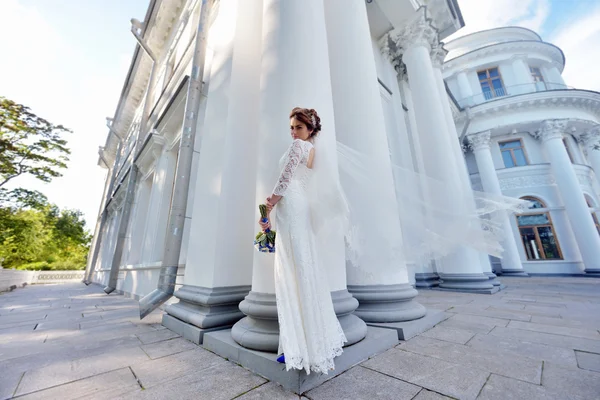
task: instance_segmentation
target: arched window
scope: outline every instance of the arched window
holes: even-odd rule
[[[588,206],[591,210],[590,211],[594,222],[597,229],[600,235],[600,223],[595,211],[593,210],[595,207],[594,203],[590,197],[586,194],[587,195],[584,195]]]
[[[562,259],[559,243],[554,232],[552,221],[544,203],[539,199],[532,197],[523,197],[522,200],[528,200],[532,203],[529,208],[531,211],[516,216],[521,237],[525,251],[528,260],[543,260]]]

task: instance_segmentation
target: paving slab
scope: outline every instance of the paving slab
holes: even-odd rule
[[[597,340],[568,336],[564,336],[553,334],[543,333],[535,331],[510,328],[495,327],[490,333],[490,335],[504,337],[508,337],[529,342],[539,343],[571,349],[580,350],[596,353],[600,353],[600,344]]]
[[[89,397],[99,399],[105,399],[110,398],[114,395],[139,389],[140,387],[135,377],[128,367],[117,370],[97,375],[66,384],[61,385],[29,394],[18,398],[20,399],[33,400],[45,400],[50,399],[73,400]]]
[[[531,342],[516,340],[514,338],[490,335],[485,335],[477,334],[473,339],[469,341],[468,346],[483,351],[489,351],[491,348],[495,352],[499,351],[520,357],[522,356],[537,360],[552,362],[563,366],[567,368],[577,368],[577,362],[574,350],[566,348]]]
[[[476,333],[468,330],[457,328],[445,327],[437,326],[432,329],[421,334],[421,336],[455,343],[464,344],[468,342],[474,337]]]
[[[358,399],[365,399],[370,398],[396,400],[409,400],[414,398],[417,393],[421,390],[421,387],[403,381],[383,374],[368,368],[357,366],[313,389],[307,392],[306,396],[314,400],[326,400],[349,399],[353,398]]]
[[[17,395],[22,395],[66,383],[81,379],[128,366],[134,362],[148,359],[146,353],[139,347],[125,349],[111,350],[99,355],[66,361],[60,361],[49,366],[37,369],[27,371],[23,377],[17,389]]]
[[[448,362],[438,359],[393,348],[361,364],[365,367],[402,380],[454,398],[467,399],[475,399],[486,381],[489,373],[476,368]]]
[[[453,398],[449,397],[424,389],[423,388],[413,400],[453,400]]]
[[[543,362],[516,355],[507,355],[497,349],[491,348],[483,351],[466,346],[458,344],[442,341],[420,336],[400,345],[399,348],[408,351],[419,354],[425,355],[443,360],[482,369],[482,370],[495,373],[537,384],[540,383]]]
[[[577,328],[567,327],[552,325],[547,325],[528,322],[514,321],[510,321],[507,327],[512,328],[552,334],[564,336],[570,336],[595,340],[600,341],[600,333],[596,330]]]
[[[195,373],[191,373],[161,385],[157,385],[143,390],[138,390],[113,397],[113,399],[129,400],[134,399],[155,399],[160,400],[174,398],[178,400],[197,400],[201,399],[212,400],[230,400],[255,388],[266,383],[265,379],[247,370],[232,363],[224,363],[207,368]]]
[[[546,388],[539,385],[529,383],[514,379],[492,374],[486,383],[477,399],[482,400],[555,400],[557,397]]]
[[[575,351],[578,366],[582,369],[598,372],[600,372],[600,354],[592,353],[587,352]]]
[[[194,349],[199,346],[182,338],[174,338],[167,340],[153,343],[141,346],[141,347],[151,359],[155,359],[178,353],[189,350]]]
[[[141,333],[136,335],[143,344],[148,344],[170,339],[180,337],[177,333],[167,329],[158,330],[149,332]]]
[[[255,388],[236,398],[236,400],[263,400],[267,399],[288,400],[297,400],[302,399],[309,400],[305,397],[301,397],[294,393],[286,390],[279,385],[273,382],[269,382]],[[313,400],[316,398],[312,398]]]
[[[144,388],[148,388],[166,383],[190,374],[198,374],[204,369],[217,365],[227,363],[226,360],[204,349],[197,347],[196,349],[168,356],[154,360],[150,360],[139,362],[135,362],[130,365],[133,372],[137,377]]]
[[[545,363],[542,381],[543,386],[560,398],[579,400],[585,400],[598,399],[600,396],[600,373],[582,370],[571,370],[562,368],[551,363]]]
[[[551,317],[537,316],[533,316],[530,322],[539,324],[560,326],[565,327],[580,328],[596,330],[600,329],[600,322],[595,322],[589,319],[585,320],[570,319],[567,317]]]
[[[10,369],[2,369],[0,372],[0,400],[3,400],[11,398],[15,392],[18,385],[24,373]]]

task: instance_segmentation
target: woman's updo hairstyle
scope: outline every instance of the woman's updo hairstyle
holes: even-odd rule
[[[295,107],[291,112],[289,118],[295,118],[299,121],[305,124],[308,130],[312,130],[310,137],[314,137],[322,130],[321,124],[321,120],[317,113],[314,109],[309,109],[305,108]]]

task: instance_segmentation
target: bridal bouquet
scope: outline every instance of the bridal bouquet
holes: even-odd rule
[[[255,237],[254,246],[259,252],[275,253],[275,245],[276,231],[268,229],[265,231],[259,231]],[[268,222],[267,213],[267,207],[264,203],[259,206],[259,211],[261,215],[262,222]]]

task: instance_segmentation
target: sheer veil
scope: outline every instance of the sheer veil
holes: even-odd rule
[[[370,265],[403,265],[407,263],[422,264],[444,257],[463,245],[500,258],[503,250],[501,243],[503,239],[502,221],[507,212],[518,212],[527,209],[528,202],[522,200],[480,192],[462,190],[451,183],[441,181],[420,173],[392,164],[394,185],[396,190],[380,190],[382,183],[378,181],[383,168],[389,168],[389,164],[372,158],[335,140],[335,136],[322,134],[314,141],[315,157],[309,197],[313,226],[317,242],[326,241],[333,235],[343,231],[346,243],[346,258],[354,268],[361,269]],[[396,228],[398,224],[389,222],[390,217],[399,218],[400,231]]]

